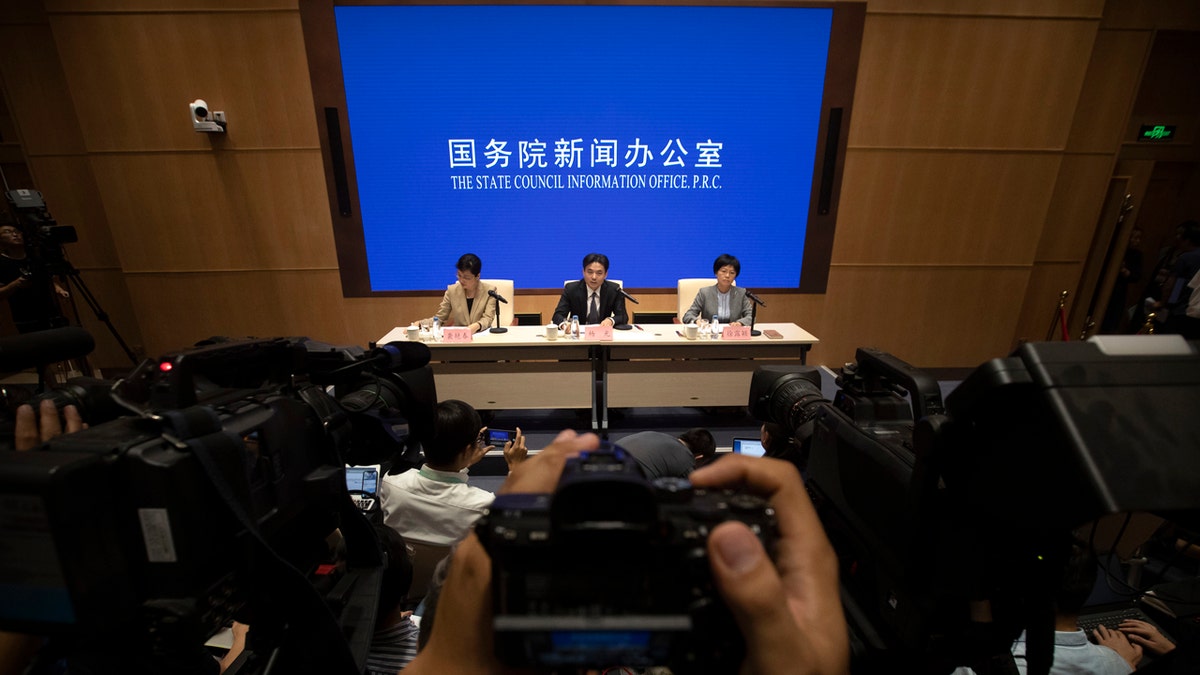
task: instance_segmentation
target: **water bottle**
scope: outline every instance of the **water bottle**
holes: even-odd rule
[[[440,321],[438,317],[433,317],[432,339],[436,342],[440,341],[442,336]]]
[[[717,315],[713,315],[710,325],[711,339],[715,340],[720,338],[721,334],[721,330],[719,322]]]
[[[578,340],[580,337],[580,324],[578,315],[572,315],[570,329],[570,338]]]

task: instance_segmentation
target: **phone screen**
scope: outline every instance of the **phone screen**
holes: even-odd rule
[[[501,446],[507,442],[516,440],[516,430],[494,429],[488,428],[488,444]]]

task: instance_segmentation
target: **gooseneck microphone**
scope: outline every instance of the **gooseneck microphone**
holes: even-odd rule
[[[628,300],[636,304],[640,304],[638,300],[621,288],[617,288],[618,292]]]
[[[496,325],[489,329],[489,333],[498,334],[507,332],[507,328],[499,325],[500,317],[499,303],[503,303],[508,304],[508,300],[503,297],[495,289],[490,289],[487,294],[495,300],[495,309],[494,318]]]
[[[755,330],[754,325],[756,321],[756,315],[757,305],[761,305],[765,307],[767,303],[749,290],[746,290],[746,297],[753,301],[752,307],[751,324],[751,336],[757,336],[761,335],[761,331]]]

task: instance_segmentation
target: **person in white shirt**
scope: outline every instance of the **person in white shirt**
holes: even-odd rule
[[[477,411],[464,401],[450,399],[439,403],[436,408],[432,438],[424,447],[426,462],[418,469],[411,469],[399,475],[384,475],[379,494],[385,523],[398,532],[407,540],[434,545],[449,545],[459,540],[490,505],[494,497],[492,492],[467,484],[468,468],[482,459],[495,446],[485,445],[487,432]],[[524,435],[517,429],[515,439],[504,445],[504,457],[510,469],[525,459],[527,452]]]

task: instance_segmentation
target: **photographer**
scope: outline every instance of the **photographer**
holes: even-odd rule
[[[23,234],[17,226],[10,224],[0,225],[0,285],[0,297],[8,300],[14,323],[21,334],[67,326],[68,322],[59,309],[55,295],[66,299],[70,295],[44,268],[28,255]]]
[[[796,471],[786,463],[756,458],[728,457],[690,475],[696,487],[745,486],[769,499],[777,514],[780,537],[776,564],[772,564],[757,537],[742,523],[726,522],[713,529],[706,546],[715,583],[745,637],[747,654],[742,673],[846,673],[849,659],[848,638],[837,588],[837,561]],[[456,630],[434,630],[429,642],[405,672],[498,672],[503,669],[494,656],[491,600],[492,562],[473,532],[458,546],[437,605],[438,623]],[[554,490],[568,458],[599,447],[597,435],[578,436],[570,430],[562,432],[551,446],[514,468],[500,493],[542,493]]]

